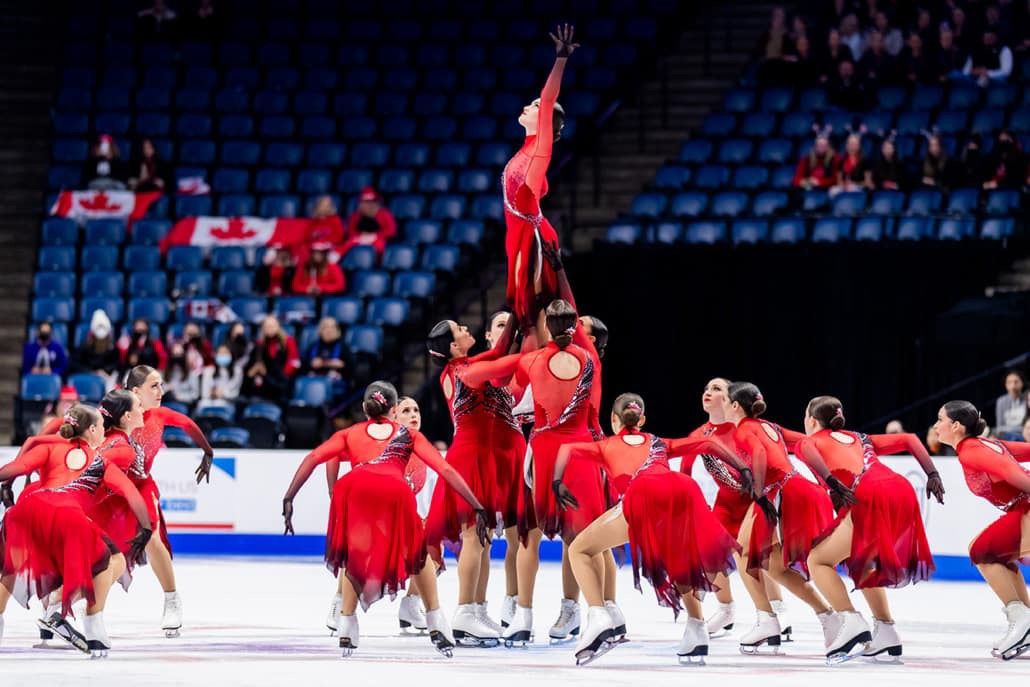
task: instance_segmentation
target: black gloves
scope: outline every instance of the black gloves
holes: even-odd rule
[[[563,484],[561,480],[554,480],[552,483],[552,489],[559,505],[564,508],[573,509],[578,509],[578,502],[569,489]]]
[[[739,479],[741,492],[745,494],[751,494],[753,489],[753,474],[751,468],[743,468],[740,472],[740,477]]]
[[[550,37],[554,41],[557,58],[567,58],[581,45],[573,42],[574,28],[567,24],[561,25],[556,28],[556,34],[551,32]]]
[[[195,472],[197,484],[200,484],[202,480],[206,480],[207,483],[210,483],[210,470],[213,463],[213,454],[209,453],[205,453],[202,458],[201,462]]]
[[[284,531],[284,535],[290,535],[295,534],[292,523],[293,507],[292,499],[287,499],[283,498],[283,507],[282,514],[284,518],[285,527]]]
[[[484,508],[476,509],[476,535],[484,548],[489,548],[491,539],[491,528],[487,512]]]
[[[856,501],[853,490],[844,485],[838,478],[831,474],[826,477],[825,481],[830,490],[830,496],[836,512],[846,506],[853,505]]]
[[[939,473],[935,470],[927,475],[926,493],[928,498],[931,496],[935,497],[939,504],[943,504],[943,499],[945,491]]]
[[[547,242],[541,242],[541,251],[543,258],[555,272],[560,272],[563,268],[563,264],[560,249],[556,244]]]
[[[766,495],[763,495],[755,500],[755,502],[760,508],[764,514],[770,526],[775,527],[778,521],[778,514],[775,506]]]
[[[127,556],[130,563],[134,565],[141,565],[145,564],[147,560],[145,552],[146,546],[152,535],[152,530],[140,526],[135,536],[130,542],[129,550]]]
[[[0,503],[6,508],[11,508],[15,502],[13,491],[13,485],[11,481],[7,481],[0,484]]]

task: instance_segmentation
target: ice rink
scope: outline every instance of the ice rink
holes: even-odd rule
[[[1000,604],[983,583],[932,582],[893,592],[891,596],[904,646],[904,665],[874,665],[857,660],[834,668],[825,667],[817,621],[797,600],[787,598],[796,640],[782,646],[782,656],[742,656],[734,638],[713,639],[707,667],[680,667],[674,653],[684,625],[674,623],[671,611],[657,607],[652,589],[645,583],[643,595],[632,588],[632,575],[626,567],[619,572],[619,602],[626,613],[630,640],[588,667],[575,667],[571,645],[550,646],[539,642],[525,649],[479,649],[459,647],[450,661],[435,652],[426,637],[400,637],[396,618],[397,604],[384,599],[361,616],[361,646],[353,657],[343,660],[323,625],[334,582],[319,560],[251,559],[180,557],[175,564],[186,614],[181,638],[166,640],[158,627],[163,596],[150,570],[139,570],[129,595],[113,589],[106,616],[114,646],[109,659],[92,661],[76,651],[36,650],[35,614],[11,603],[5,616],[7,627],[0,650],[0,682],[4,685],[112,684],[159,685],[322,685],[334,679],[348,685],[485,685],[498,687],[552,684],[681,685],[697,681],[727,684],[797,685],[801,684],[964,685],[986,678],[993,684],[1024,683],[1030,678],[1030,659],[1004,663],[988,655],[992,642],[1004,632]],[[544,638],[557,613],[560,593],[559,567],[544,563],[536,593],[536,636]],[[736,575],[733,582],[738,602],[737,632],[750,626],[754,614]],[[456,583],[453,567],[440,578],[441,596],[449,617],[454,611]],[[491,583],[490,614],[497,618],[503,594],[503,572],[496,561]]]

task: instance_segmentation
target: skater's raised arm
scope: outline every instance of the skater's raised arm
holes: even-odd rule
[[[40,443],[35,445],[27,451],[23,450],[10,462],[0,467],[0,482],[5,482],[14,478],[31,473],[38,470],[45,465],[50,455],[51,445],[46,443]],[[61,438],[60,442],[67,443],[65,439]]]
[[[894,434],[883,434],[869,435],[870,441],[878,454],[887,455],[906,452],[912,455],[920,465],[927,477],[926,493],[927,497],[934,496],[939,503],[943,504],[944,491],[943,483],[930,455],[917,435],[910,433],[898,433]]]
[[[210,471],[213,461],[213,450],[207,438],[197,424],[189,417],[170,408],[160,406],[150,410],[148,414],[157,415],[165,426],[172,426],[184,430],[191,439],[203,452],[202,460],[195,473],[198,485],[203,479],[210,483]]]
[[[736,469],[741,474],[741,490],[751,493],[755,479],[752,473],[752,469],[742,458],[719,443],[707,437],[691,436],[675,439],[665,439],[668,449],[669,457],[680,457],[687,462],[692,462],[697,455],[704,454],[713,456],[724,463]]]
[[[542,194],[545,177],[551,158],[555,134],[553,127],[554,111],[567,59],[579,45],[573,42],[574,29],[567,25],[556,28],[556,34],[549,34],[555,45],[556,57],[553,67],[541,92],[538,106],[536,139],[527,173],[525,183],[539,203]]]
[[[483,360],[472,363],[462,372],[462,380],[474,388],[480,388],[490,380],[498,380],[510,378],[516,371],[522,355],[517,353],[503,356],[495,360]]]
[[[1019,462],[1030,462],[1030,442],[1017,442],[998,440],[1002,445],[1009,450],[1013,457]]]
[[[347,444],[347,436],[352,427],[337,432],[307,455],[298,468],[284,497],[284,501],[292,501],[296,494],[309,478],[316,466],[332,459],[340,459],[349,460]]]

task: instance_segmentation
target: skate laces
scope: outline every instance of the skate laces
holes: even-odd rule
[[[558,619],[555,624],[557,626],[563,626],[568,624],[572,620],[577,609],[575,605],[563,605]]]

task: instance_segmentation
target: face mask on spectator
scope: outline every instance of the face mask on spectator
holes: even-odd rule
[[[227,367],[231,364],[232,360],[231,355],[227,354],[218,354],[215,359],[217,365],[221,367]]]
[[[45,329],[41,328],[38,334],[38,338],[44,343],[49,341],[51,337],[52,333],[51,333],[50,329]]]

